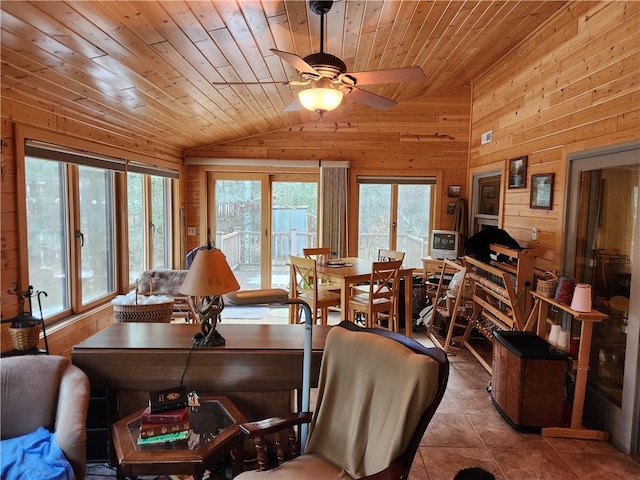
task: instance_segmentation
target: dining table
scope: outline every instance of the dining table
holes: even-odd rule
[[[342,319],[352,321],[348,307],[351,287],[359,283],[370,281],[373,261],[368,259],[353,257],[347,257],[339,259],[332,259],[321,265],[316,266],[318,277],[334,283],[340,284],[341,288],[341,311]],[[412,336],[412,321],[413,287],[412,282],[414,268],[402,266],[399,271],[400,278],[404,278],[404,292],[405,334],[408,338]]]

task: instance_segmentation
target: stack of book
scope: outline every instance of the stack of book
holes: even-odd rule
[[[138,445],[146,445],[179,441],[189,439],[189,410],[186,392],[182,387],[177,389],[171,389],[150,393],[149,406],[142,412],[140,420],[140,433],[138,441]]]

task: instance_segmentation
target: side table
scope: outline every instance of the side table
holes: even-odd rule
[[[112,427],[113,443],[118,462],[117,469],[117,480],[122,480],[127,476],[184,474],[193,476],[194,480],[202,480],[205,471],[211,468],[215,462],[222,460],[233,450],[242,446],[243,436],[237,425],[247,420],[227,397],[200,397],[201,406],[190,408],[189,416],[190,426],[190,435],[187,441],[146,445],[138,445],[141,410],[115,423]]]

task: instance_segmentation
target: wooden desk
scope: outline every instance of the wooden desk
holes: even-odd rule
[[[336,267],[325,265],[317,265],[317,271],[318,275],[332,282],[341,284],[341,312],[343,320],[354,320],[349,318],[349,311],[348,307],[350,291],[351,286],[361,282],[365,282],[370,280],[372,268],[372,261],[355,257],[349,257],[341,259],[346,263],[352,265],[348,266]],[[405,336],[412,337],[413,281],[412,277],[414,268],[400,268],[400,277],[404,278],[405,328]]]
[[[304,333],[304,325],[283,325],[223,324],[217,326],[227,343],[222,347],[191,349],[192,337],[200,330],[197,324],[130,323],[113,324],[73,347],[71,356],[73,364],[80,368],[89,376],[92,387],[107,387],[111,415],[111,423],[145,406],[149,391],[173,387],[179,384],[184,373],[183,384],[190,390],[228,396],[250,421],[290,411],[292,391],[302,388],[302,372]],[[316,386],[326,336],[331,326],[313,326],[311,386]],[[122,400],[123,394],[130,390],[140,392],[127,406]]]
[[[430,257],[425,257],[427,258],[422,258],[423,272],[424,280],[426,281],[432,276],[440,272],[444,259],[442,258],[439,259]]]

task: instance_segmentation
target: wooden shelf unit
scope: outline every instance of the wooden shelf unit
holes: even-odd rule
[[[608,440],[608,433],[603,431],[583,428],[582,421],[589,366],[589,362],[593,329],[593,324],[600,322],[608,318],[606,314],[593,310],[589,312],[579,312],[572,309],[567,305],[558,302],[551,298],[546,297],[535,292],[530,292],[535,302],[529,318],[528,324],[537,324],[537,336],[547,339],[549,334],[546,321],[548,314],[549,306],[554,307],[567,313],[581,323],[580,339],[577,362],[573,362],[573,367],[576,372],[575,387],[570,426],[566,428],[562,427],[554,427],[542,428],[542,436],[553,437],[572,438],[577,439]]]
[[[525,321],[532,307],[532,298],[528,295],[534,280],[534,263],[536,250],[532,249],[526,249],[518,250],[499,245],[493,244],[490,247],[491,252],[507,258],[505,262],[493,261],[489,264],[468,256],[463,257],[467,270],[466,278],[471,282],[473,295],[474,309],[462,339],[462,343],[490,374],[493,369],[470,343],[469,338],[474,328],[491,341],[493,329],[521,331],[525,329]]]

